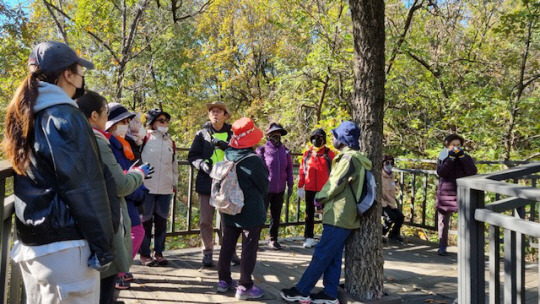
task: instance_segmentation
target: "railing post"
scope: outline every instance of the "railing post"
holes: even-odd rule
[[[2,220],[0,227],[0,235],[2,238],[0,245],[0,289],[1,287],[0,296],[0,303],[6,303],[7,299],[8,291],[8,251],[10,242],[9,240],[9,235],[10,231],[4,231],[6,228],[4,224],[5,194],[5,179],[0,179],[0,196],[1,200],[0,213],[0,220]],[[7,239],[4,237],[8,237]]]
[[[475,303],[485,303],[485,250],[484,223],[475,221],[475,213],[476,209],[484,207],[484,192],[468,188],[466,185],[462,185],[458,179],[458,199],[459,211],[458,234],[458,259],[459,263],[458,272],[458,303],[462,304]]]

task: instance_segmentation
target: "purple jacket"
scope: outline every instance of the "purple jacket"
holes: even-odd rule
[[[436,209],[445,212],[457,212],[458,208],[457,199],[457,186],[456,179],[477,174],[477,169],[472,158],[466,154],[463,158],[457,158],[454,160],[448,157],[441,161],[438,161],[437,172],[440,178],[436,198]]]
[[[268,141],[265,145],[257,148],[256,152],[263,161],[268,169],[269,173],[268,177],[269,181],[269,186],[268,193],[277,193],[284,192],[286,184],[291,190],[293,186],[293,181],[292,158],[289,150],[282,145],[276,147],[272,142]]]

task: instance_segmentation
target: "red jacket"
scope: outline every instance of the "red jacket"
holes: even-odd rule
[[[298,188],[305,187],[305,190],[319,192],[323,187],[323,186],[327,181],[330,174],[330,169],[335,155],[333,151],[327,147],[317,148],[312,146],[311,148],[304,153],[299,170],[299,179]]]

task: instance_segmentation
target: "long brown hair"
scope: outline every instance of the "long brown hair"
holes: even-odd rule
[[[77,73],[77,63],[76,63],[60,71],[51,73],[43,73],[37,68],[27,76],[19,86],[7,108],[5,120],[5,135],[2,144],[7,158],[12,165],[16,173],[22,175],[26,175],[30,160],[32,145],[34,141],[34,131],[35,123],[33,109],[38,96],[38,86],[40,81],[56,84],[62,72],[68,69]]]

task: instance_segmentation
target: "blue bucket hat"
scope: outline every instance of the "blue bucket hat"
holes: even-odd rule
[[[360,149],[359,138],[360,140],[361,131],[359,127],[355,123],[351,121],[344,121],[335,129],[331,130],[332,134],[338,141],[346,145],[351,148],[356,150]]]

